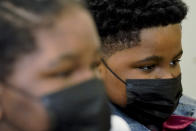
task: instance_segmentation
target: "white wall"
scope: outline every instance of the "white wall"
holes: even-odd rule
[[[182,42],[184,53],[182,60],[181,66],[182,68],[182,80],[184,92],[184,94],[186,94],[194,98],[196,98],[196,0],[183,0],[188,4],[189,8],[189,12],[187,17],[185,21],[184,19],[183,26],[183,31]]]

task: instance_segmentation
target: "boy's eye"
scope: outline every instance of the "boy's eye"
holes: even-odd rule
[[[177,59],[175,60],[171,62],[170,61],[170,66],[173,67],[174,67],[180,63],[178,62],[182,61],[179,59]]]
[[[137,68],[141,70],[143,71],[148,72],[149,72],[153,71],[156,66],[157,65],[150,65],[146,66],[142,66]]]

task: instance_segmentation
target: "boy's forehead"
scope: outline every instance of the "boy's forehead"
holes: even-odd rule
[[[155,56],[162,57],[168,56],[173,58],[174,57],[180,53],[182,52],[181,37],[181,28],[180,24],[176,24],[178,25],[173,25],[162,27],[157,27],[145,29],[140,33],[140,40],[136,46],[130,48],[126,48],[120,51],[118,51],[111,55],[112,59],[116,59],[117,58],[122,59],[126,59],[125,56],[129,59],[131,58],[132,59],[136,58],[140,59],[144,59],[147,57]]]
[[[155,49],[160,51],[165,50],[167,51],[168,49],[175,48],[180,46],[181,48],[181,28],[179,24],[175,24],[177,25],[172,25],[161,27],[156,27],[142,30],[140,35],[141,43],[140,41],[141,46],[145,47],[146,48],[150,48]]]

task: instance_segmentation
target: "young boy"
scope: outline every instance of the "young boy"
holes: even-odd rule
[[[154,131],[169,130],[196,130],[196,124],[191,124],[195,119],[193,117],[196,112],[194,104],[190,104],[192,100],[189,100],[189,103],[185,102],[183,97],[180,103],[179,102],[182,95],[181,76],[181,72],[179,63],[183,52],[181,42],[181,23],[187,13],[187,6],[180,0],[106,0],[102,1],[98,0],[86,0],[95,19],[102,41],[103,59],[99,69],[107,87],[107,92],[111,101],[111,107],[113,110],[113,114],[117,114],[126,120],[133,131],[146,131],[150,130]],[[177,115],[184,115],[180,116],[172,115],[175,110]]]

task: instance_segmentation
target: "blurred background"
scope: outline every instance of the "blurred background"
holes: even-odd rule
[[[182,59],[181,68],[182,66],[182,82],[184,91],[184,95],[185,94],[192,97],[196,99],[196,0],[183,0],[188,4],[189,8],[189,13],[186,19],[184,20],[183,25],[183,29],[182,33],[183,33],[182,39],[182,43],[184,52]]]

